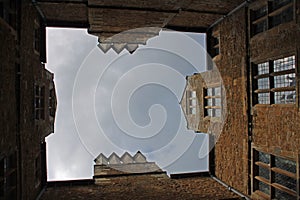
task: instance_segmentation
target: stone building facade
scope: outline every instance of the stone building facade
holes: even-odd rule
[[[118,199],[160,199],[164,200],[173,199],[227,199],[236,200],[241,198],[223,185],[219,183],[209,176],[209,173],[200,173],[196,176],[190,177],[186,174],[175,175],[170,177],[153,162],[148,162],[145,156],[139,151],[133,156],[126,152],[121,157],[114,153],[107,157],[101,154],[95,159],[94,172],[93,179],[84,180],[60,181],[49,182],[46,190],[40,198],[44,200],[57,199]]]
[[[299,36],[299,1],[262,1],[251,2],[248,6],[240,8],[209,30],[207,40],[208,51],[215,65],[209,63],[207,72],[197,74],[187,78],[187,88],[182,100],[182,106],[188,120],[188,128],[197,131],[211,134],[211,139],[216,143],[210,155],[210,171],[217,177],[242,193],[254,199],[299,199],[300,194],[299,171],[300,134],[299,123],[299,47],[300,43]],[[194,114],[189,112],[186,105],[192,100],[185,95],[190,91],[195,91],[196,95],[197,109]],[[212,94],[216,88],[210,89],[210,94],[207,93],[208,85],[212,82],[217,82],[216,77],[221,78],[221,87],[216,94]],[[207,75],[214,76],[207,80]],[[214,74],[217,68],[219,74]],[[221,128],[219,120],[223,123]]]
[[[30,1],[6,0],[0,0],[0,39],[1,43],[0,66],[0,109],[1,113],[0,122],[0,199],[35,199],[46,184],[47,180],[46,159],[46,148],[45,137],[54,132],[54,123],[56,107],[56,101],[55,88],[53,80],[53,74],[45,69],[44,64],[46,61],[45,53],[46,53],[45,27],[42,25],[40,17],[36,9]]]
[[[55,88],[53,82],[53,75],[45,70],[46,57],[45,26],[88,28],[88,32],[99,37],[99,47],[105,52],[112,48],[118,53],[125,49],[133,53],[138,46],[146,44],[147,39],[156,36],[161,28],[168,28],[179,31],[207,33],[207,49],[214,62],[208,62],[207,71],[187,78],[187,87],[181,103],[187,118],[189,128],[198,132],[205,132],[211,135],[210,174],[215,178],[197,179],[184,179],[177,181],[156,178],[146,179],[129,176],[125,182],[115,183],[132,195],[139,194],[130,189],[137,187],[133,180],[144,180],[140,183],[158,183],[145,192],[149,197],[158,198],[154,193],[151,197],[151,192],[163,189],[167,198],[188,195],[184,188],[188,187],[192,193],[191,199],[223,198],[236,198],[226,194],[227,189],[215,182],[217,179],[248,198],[259,199],[299,199],[300,187],[300,173],[299,160],[300,138],[299,89],[300,85],[299,70],[299,46],[300,0],[238,0],[234,1],[226,0],[195,1],[191,0],[119,1],[71,0],[0,0],[0,64],[0,199],[35,199],[46,185],[45,137],[53,132],[56,105]],[[115,189],[110,185],[103,187],[92,184],[91,188],[69,187],[69,183],[55,191],[55,187],[50,187],[60,183],[47,183],[54,195],[66,195],[66,190],[84,192],[87,198],[90,193],[94,194],[98,188],[105,194],[105,188]],[[119,37],[113,38],[108,37],[126,30],[147,27],[128,32]],[[116,197],[123,198],[122,193],[113,193]],[[199,188],[200,183],[205,186]]]

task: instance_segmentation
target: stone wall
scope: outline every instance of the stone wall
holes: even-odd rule
[[[8,199],[35,199],[41,190],[46,181],[45,146],[44,138],[54,131],[54,117],[50,118],[48,109],[49,99],[49,89],[54,87],[53,78],[53,74],[45,70],[44,66],[41,61],[45,62],[44,52],[45,54],[45,38],[42,31],[43,26],[39,15],[31,0],[24,1],[6,1],[10,7],[4,9],[10,10],[10,15],[5,22],[4,18],[0,18],[0,33],[1,51],[0,58],[1,62],[0,69],[0,110],[1,114],[0,123],[0,151],[1,171],[4,164],[4,170],[11,170],[6,168],[13,168],[14,172],[10,173],[4,172],[6,176],[13,176],[7,174],[14,174],[15,179],[5,183],[16,188],[18,196],[9,196]],[[34,107],[35,103],[35,87],[36,83],[45,87],[44,98],[44,105],[45,116],[43,120],[36,120]],[[35,50],[35,44],[41,44],[36,46],[39,50],[39,52]],[[4,163],[2,159],[6,159]],[[54,101],[56,101],[55,94]],[[3,189],[1,184],[1,190]]]
[[[0,116],[0,159],[2,156],[6,156],[16,150],[16,127],[17,121],[16,94],[15,89],[16,67],[16,63],[17,59],[15,57],[16,51],[15,47],[17,38],[17,32],[6,22],[0,17],[0,29],[1,27],[0,36],[0,53],[1,51],[0,58],[1,61],[0,66]]]
[[[94,185],[76,186],[75,183],[70,182],[68,186],[59,186],[59,184],[47,188],[41,199],[43,200],[62,199],[106,199],[116,199],[120,200],[124,199],[142,199],[140,200],[149,199],[159,199],[163,200],[176,199],[186,199],[184,200],[192,199],[196,200],[219,199],[242,199],[223,186],[212,179],[207,177],[201,177],[178,179],[171,179],[164,175],[139,175],[137,176],[129,176],[112,179],[109,184],[103,185]]]
[[[213,58],[221,76],[224,85],[226,97],[227,114],[221,135],[217,140],[215,147],[215,157],[214,161],[215,167],[215,175],[220,179],[232,187],[244,194],[248,194],[248,153],[247,100],[247,78],[246,74],[247,64],[247,59],[246,34],[247,26],[246,8],[242,8],[226,18],[213,28],[212,35],[219,35],[219,42],[220,54]],[[208,42],[210,37],[208,34]]]
[[[269,153],[295,159],[299,153],[300,147],[300,137],[299,133],[300,127],[299,97],[300,79],[299,73],[300,69],[299,65],[300,61],[299,53],[300,47],[300,42],[299,13],[300,5],[299,1],[296,1],[295,15],[295,19],[287,23],[281,24],[266,31],[253,36],[250,40],[250,48],[251,62],[255,64],[284,57],[286,56],[295,55],[296,61],[296,75],[297,79],[296,96],[296,104],[283,104],[263,105],[261,104],[253,105],[252,109],[253,119],[253,146],[260,147],[267,149]],[[256,4],[253,4],[251,8],[255,8]]]
[[[16,197],[19,192],[20,187],[18,187],[17,183],[19,180],[16,175],[18,174],[18,150],[17,121],[18,123],[17,97],[16,93],[17,85],[16,79],[17,75],[16,72],[18,67],[17,63],[16,52],[15,46],[17,45],[17,33],[15,29],[2,18],[0,18],[0,79],[0,172],[0,199],[5,198],[12,198]],[[7,190],[2,187],[5,187],[12,189],[3,179],[5,176],[10,179],[12,187],[16,187],[9,195]],[[9,173],[6,172],[10,170],[15,170]],[[9,161],[14,163],[14,164],[7,162]]]
[[[113,180],[117,179],[121,177],[127,177],[131,175],[151,174],[155,174],[164,176],[167,172],[162,171],[156,164],[155,162],[148,162],[143,154],[139,150],[133,157],[126,151],[120,158],[116,153],[112,153],[108,158],[101,153],[95,160],[94,171],[94,179],[96,184],[105,184],[109,183]]]

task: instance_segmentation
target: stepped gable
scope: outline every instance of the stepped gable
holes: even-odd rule
[[[112,165],[115,164],[121,164],[120,157],[114,152],[109,156],[108,160],[108,164]]]
[[[94,179],[96,184],[101,184],[110,183],[110,180],[122,177],[127,177],[131,175],[156,175],[165,177],[166,173],[157,166],[155,162],[148,162],[145,156],[139,151],[133,156],[126,151],[121,157],[114,152],[108,157],[107,157],[101,153],[99,155],[95,160],[94,171]]]
[[[108,160],[101,152],[98,157],[94,160],[95,163],[99,165],[107,165],[108,164]]]
[[[145,156],[139,151],[134,155],[134,159],[136,163],[146,163],[147,161]]]
[[[134,158],[127,152],[125,152],[121,157],[121,162],[124,164],[134,163]]]

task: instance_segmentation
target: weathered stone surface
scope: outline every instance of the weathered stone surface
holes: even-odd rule
[[[225,89],[226,99],[226,108],[227,113],[222,131],[215,145],[215,157],[214,161],[215,167],[215,172],[216,176],[226,183],[244,194],[248,194],[248,183],[249,179],[248,172],[248,147],[247,143],[248,139],[248,133],[247,98],[247,78],[246,74],[247,58],[247,53],[246,40],[247,36],[246,32],[247,28],[246,23],[247,19],[246,17],[247,9],[243,8],[225,19],[220,23],[214,27],[212,33],[220,37],[219,42],[220,54],[214,58],[215,63],[219,71]]]
[[[239,196],[229,191],[229,190],[212,179],[204,177],[200,178],[171,179],[166,176],[148,175],[143,175],[139,176],[131,176],[112,179],[106,184],[82,186],[73,186],[71,187],[67,186],[59,187],[59,186],[47,188],[41,199],[43,200],[62,199],[105,199],[114,199],[118,200],[125,199],[154,199],[168,200],[171,199],[201,199],[205,200],[210,199],[239,199]]]
[[[114,151],[107,159],[101,152],[99,155],[95,160],[96,164],[94,166],[94,178],[98,184],[98,182],[100,183],[103,177],[107,178],[111,177],[120,176],[127,176],[131,174],[141,174],[157,172],[165,173],[153,162],[149,162],[147,161],[145,156],[139,151],[133,156],[132,156],[127,152],[125,152],[120,158]]]

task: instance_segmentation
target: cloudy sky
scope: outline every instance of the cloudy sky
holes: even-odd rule
[[[194,73],[204,71],[205,65],[205,51],[203,47],[206,36],[199,34],[187,34],[165,31],[148,41],[146,46],[141,46],[131,55],[125,50],[118,55],[111,49],[105,55],[97,46],[97,38],[87,34],[85,29],[65,29],[47,28],[47,68],[54,73],[58,103],[55,127],[55,133],[47,137],[48,180],[57,180],[91,178],[93,174],[94,159],[101,153],[107,156],[114,152],[120,155],[127,151],[133,154],[139,151],[143,152],[150,161],[154,161],[161,167],[169,173],[176,173],[206,171],[208,167],[207,150],[207,138],[204,134],[195,133],[186,129],[186,122],[179,104],[185,87],[185,77]]]

